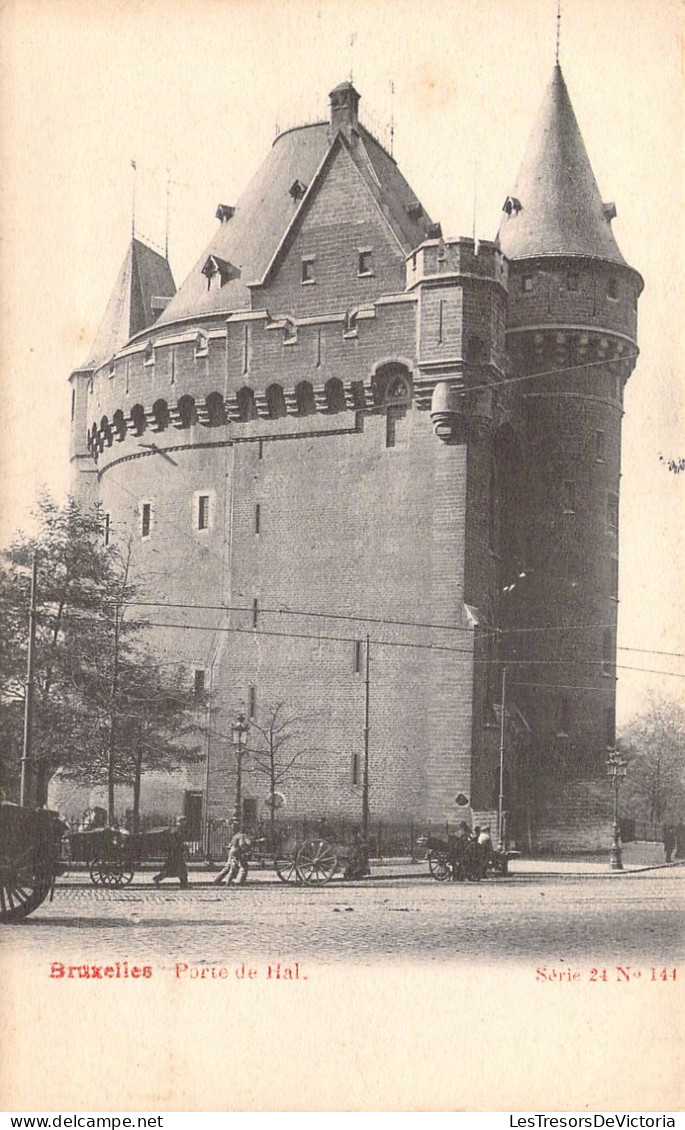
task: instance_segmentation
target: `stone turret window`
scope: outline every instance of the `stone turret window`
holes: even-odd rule
[[[201,531],[209,529],[210,525],[210,498],[209,494],[199,494],[197,497],[197,529]]]
[[[617,277],[608,278],[606,290],[607,298],[612,301],[618,301],[619,297],[619,286]]]
[[[595,458],[597,462],[603,463],[605,460],[605,432],[601,430],[597,430],[595,434]]]
[[[563,484],[563,510],[565,514],[570,515],[575,514],[576,504],[576,485],[574,481],[570,480],[566,480]]]
[[[372,248],[360,248],[358,256],[358,277],[373,276],[373,267]]]
[[[150,502],[140,502],[140,532],[141,538],[147,538],[151,535],[152,521],[152,506]]]
[[[289,193],[294,202],[297,203],[302,199],[306,191],[306,186],[299,179],[295,179],[289,189]]]
[[[208,337],[202,332],[198,332],[195,342],[194,356],[196,360],[208,356]]]
[[[149,367],[154,366],[155,362],[155,356],[153,343],[149,342],[146,346],[144,352],[144,366]]]
[[[75,413],[76,392],[75,388],[72,388],[71,399],[71,420],[73,421]]]
[[[521,288],[524,293],[531,294],[534,289],[534,282],[533,275],[527,274],[522,276],[521,281]]]
[[[566,276],[565,283],[565,289],[567,293],[575,293],[579,291],[579,276],[575,273],[570,273]]]
[[[306,257],[303,257],[301,263],[301,284],[311,284],[315,282],[314,268],[315,260],[313,256]]]

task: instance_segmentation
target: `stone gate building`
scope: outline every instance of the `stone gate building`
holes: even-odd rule
[[[108,539],[133,544],[135,573],[146,592],[155,647],[168,659],[180,660],[211,703],[206,763],[187,787],[206,816],[230,814],[236,786],[230,723],[241,710],[264,728],[279,704],[293,736],[278,752],[280,766],[298,757],[277,785],[291,814],[360,815],[366,699],[366,640],[369,636],[369,797],[374,816],[456,821],[458,793],[476,810],[496,808],[500,791],[500,736],[505,735],[503,798],[511,833],[523,842],[569,842],[568,830],[590,823],[614,730],[619,470],[623,387],[635,364],[637,302],[643,280],[623,259],[611,231],[614,206],[602,202],[558,64],[494,242],[444,238],[388,153],[359,121],[359,94],[348,81],[331,91],[329,120],[283,132],[236,205],[219,204],[215,236],[177,292],[166,260],[134,238],[90,358],[71,376],[74,492],[102,505]],[[242,786],[245,818],[261,815],[270,784],[246,756]]]

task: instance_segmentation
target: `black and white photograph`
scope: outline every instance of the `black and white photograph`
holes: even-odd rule
[[[685,456],[683,420],[682,5],[675,0],[289,0],[8,0],[0,9],[0,352],[0,959],[4,1004],[0,1105],[5,1111],[284,1112],[635,1111],[669,1115],[682,1110],[685,809],[685,617],[681,567]]]

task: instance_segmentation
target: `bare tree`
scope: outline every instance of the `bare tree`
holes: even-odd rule
[[[261,724],[252,718],[250,725],[250,740],[245,752],[249,755],[250,770],[268,778],[269,790],[267,801],[269,813],[269,835],[271,846],[275,843],[276,822],[275,821],[279,789],[298,760],[307,750],[301,743],[303,735],[302,728],[307,719],[289,713],[285,703],[281,702],[267,712],[265,719]]]

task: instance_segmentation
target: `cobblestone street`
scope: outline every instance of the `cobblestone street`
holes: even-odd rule
[[[108,957],[162,963],[167,959],[213,963],[238,957],[308,959],[322,962],[394,960],[568,962],[572,960],[662,963],[676,960],[683,953],[683,868],[679,867],[634,873],[578,875],[541,874],[521,875],[475,884],[436,883],[424,877],[348,884],[336,881],[320,889],[287,886],[261,876],[243,888],[216,888],[202,875],[184,892],[173,882],[155,890],[144,873],[130,888],[96,890],[86,880],[58,885],[54,899],[21,925],[2,930],[4,951],[64,961]]]

